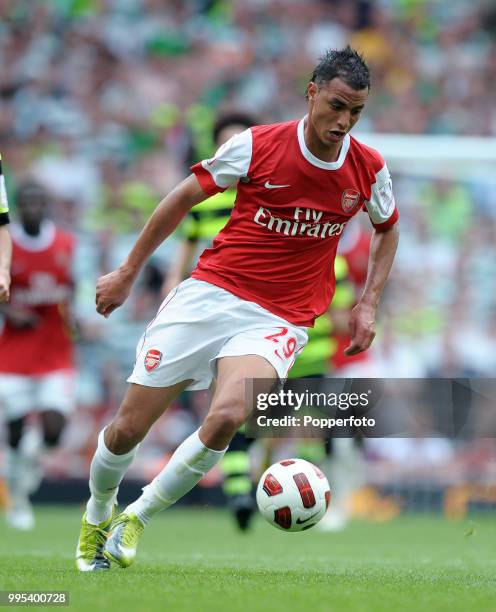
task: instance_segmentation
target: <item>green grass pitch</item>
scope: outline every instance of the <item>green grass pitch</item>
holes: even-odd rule
[[[496,522],[493,517],[475,517],[453,524],[437,516],[407,516],[386,524],[354,523],[341,534],[324,534],[315,530],[287,535],[258,520],[249,534],[237,533],[227,513],[208,509],[172,509],[158,516],[144,533],[135,565],[125,570],[113,566],[109,573],[81,574],[75,570],[73,558],[81,513],[79,507],[38,507],[36,531],[29,533],[16,533],[0,524],[0,590],[64,590],[70,593],[70,609],[85,611],[114,610],[151,612],[157,610],[198,612],[305,611],[411,611],[496,611]]]

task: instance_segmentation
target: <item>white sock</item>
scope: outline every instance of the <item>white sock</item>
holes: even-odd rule
[[[116,455],[109,451],[104,442],[104,429],[99,433],[97,448],[90,467],[90,476],[89,487],[91,492],[91,496],[87,504],[87,516],[86,520],[91,524],[97,525],[110,518],[112,511],[112,507],[116,499],[119,486],[126,472],[133,460],[139,445],[127,453],[122,455]]]
[[[47,450],[44,443],[40,429],[36,427],[28,427],[23,434],[19,444],[19,451],[22,457],[22,470],[23,486],[30,496],[39,489],[43,476],[42,459],[46,454]]]
[[[207,448],[201,441],[197,431],[190,436],[178,447],[165,467],[155,478],[151,483],[143,488],[143,494],[134,502],[127,507],[123,512],[134,513],[146,525],[156,513],[171,506],[195,486],[201,479],[223,456],[228,448],[220,451]]]
[[[16,449],[8,447],[6,459],[6,476],[9,489],[14,501],[14,506],[18,502],[27,501],[30,494],[34,493],[39,487],[42,477],[42,471],[40,463],[41,456],[43,453],[43,441],[40,433],[37,429],[30,427],[24,432]]]
[[[14,501],[21,493],[20,487],[22,480],[21,471],[21,455],[18,448],[14,449],[10,447],[7,447],[5,468],[6,480],[9,492]]]

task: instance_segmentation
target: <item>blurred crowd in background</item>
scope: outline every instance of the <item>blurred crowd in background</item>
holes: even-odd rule
[[[186,175],[191,164],[212,154],[212,125],[219,113],[246,110],[265,123],[294,119],[305,115],[305,88],[317,59],[325,48],[350,45],[362,51],[372,70],[372,90],[359,130],[378,133],[476,135],[496,138],[496,6],[489,1],[365,0],[183,0],[0,0],[0,146],[14,218],[16,185],[25,177],[35,178],[50,192],[53,219],[78,237],[75,308],[79,362],[79,406],[66,432],[64,445],[51,464],[52,475],[86,475],[97,432],[120,403],[133,362],[136,342],[162,299],[161,288],[182,230],[160,248],[147,266],[127,304],[105,321],[94,313],[95,280],[121,262],[158,200]],[[410,176],[407,172],[392,176],[401,219],[401,246],[380,314],[379,333],[361,375],[394,377],[461,376],[495,377],[496,367],[496,210],[494,196],[475,175],[462,178]],[[207,392],[183,396],[150,434],[131,473],[149,478],[167,450],[173,449],[193,428],[206,404]],[[358,233],[370,231],[366,215],[342,239],[346,250]],[[452,462],[451,449],[436,455],[448,465]]]

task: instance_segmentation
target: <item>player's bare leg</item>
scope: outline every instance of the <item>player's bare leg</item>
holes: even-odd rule
[[[241,425],[246,421],[253,407],[246,407],[246,379],[266,379],[269,392],[277,378],[277,374],[273,366],[264,358],[258,355],[248,355],[236,357],[225,357],[219,360],[216,390],[207,416],[200,430],[200,438],[207,447],[218,450],[226,448]]]
[[[113,509],[119,486],[136,453],[137,447],[155,421],[159,418],[178,394],[186,388],[191,381],[185,381],[168,387],[158,388],[131,384],[121,405],[114,419],[99,435],[98,444],[90,469],[90,486],[91,496],[87,506],[87,510],[83,517],[80,537],[78,543],[76,565],[80,571],[91,571],[109,568],[109,564],[102,554],[113,517]]]
[[[201,428],[186,439],[177,449],[166,466],[149,485],[145,487],[140,498],[128,506],[113,524],[112,531],[107,541],[104,553],[107,558],[116,562],[123,567],[129,566],[134,560],[139,539],[144,527],[156,513],[171,506],[195,486],[199,481],[223,456],[236,432],[245,421],[252,407],[246,407],[245,380],[249,378],[267,379],[268,391],[278,376],[276,371],[268,361],[256,354],[236,357],[219,358],[216,388],[208,414]]]

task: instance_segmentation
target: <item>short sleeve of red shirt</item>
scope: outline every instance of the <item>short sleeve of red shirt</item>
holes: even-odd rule
[[[364,204],[374,227],[377,231],[384,231],[396,223],[399,217],[395,202],[390,174],[386,164],[384,163],[380,170],[375,175],[375,181],[371,187],[371,198]]]
[[[202,188],[206,195],[210,196],[223,191],[238,181],[241,177],[246,177],[251,163],[252,153],[252,135],[251,128],[232,137],[218,149],[214,157],[210,159],[202,161],[192,166],[191,170],[197,178]]]

